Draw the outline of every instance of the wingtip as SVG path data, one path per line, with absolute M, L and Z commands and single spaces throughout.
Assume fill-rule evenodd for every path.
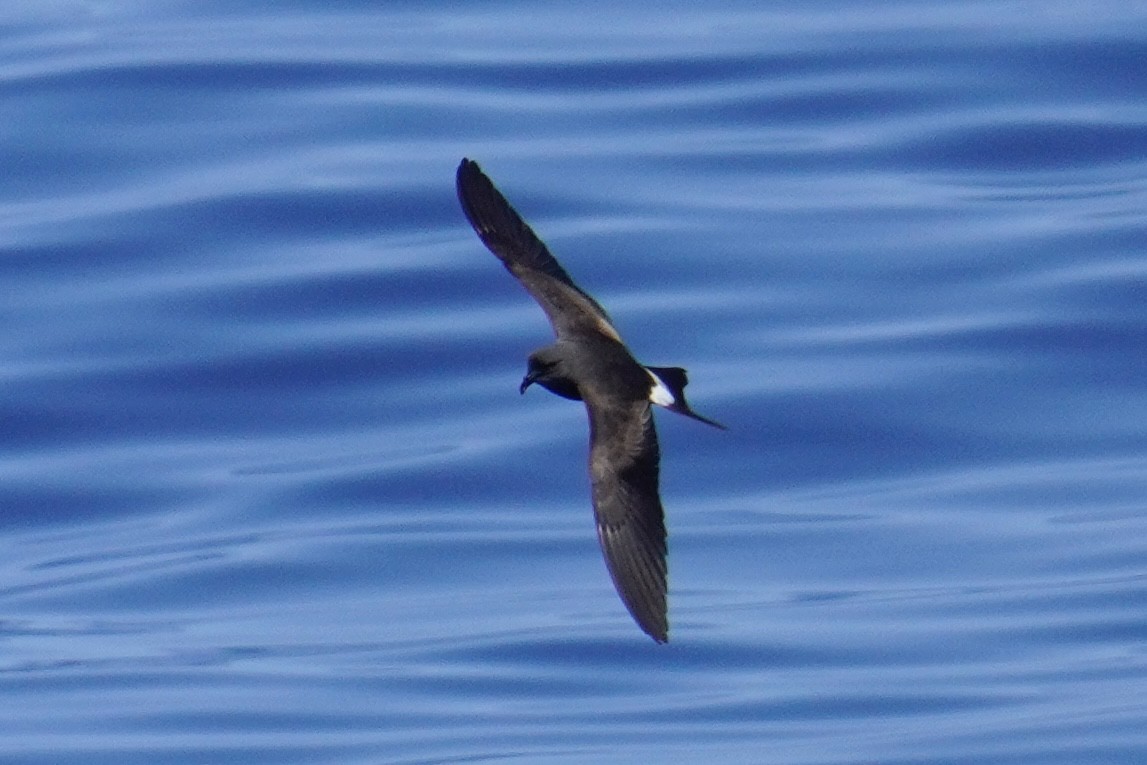
M 477 163 L 464 156 L 457 167 L 456 174 L 457 181 L 461 184 L 467 176 L 477 173 L 481 174 L 480 168 L 478 167 Z
M 652 617 L 647 614 L 639 617 L 638 614 L 631 611 L 631 615 L 641 630 L 657 644 L 661 645 L 669 643 L 668 626 L 667 618 L 664 614 L 656 617 Z
M 479 210 L 482 200 L 497 194 L 492 184 L 481 170 L 477 163 L 464 156 L 458 166 L 456 173 L 456 192 L 463 211 L 472 226 L 479 235 L 485 241 L 484 234 L 487 227 Z

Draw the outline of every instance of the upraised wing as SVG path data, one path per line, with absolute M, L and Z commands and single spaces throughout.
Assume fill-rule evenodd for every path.
M 620 342 L 619 336 L 603 307 L 577 286 L 532 230 L 522 219 L 475 162 L 464 158 L 458 168 L 456 178 L 457 193 L 463 210 L 473 228 L 486 246 L 522 284 L 545 312 L 558 338 L 595 331 Z
M 593 501 L 599 542 L 617 592 L 639 626 L 658 643 L 668 642 L 667 601 L 667 539 L 663 510 L 659 496 L 659 449 L 650 402 L 638 401 L 619 406 L 586 400 L 591 429 L 590 467 Z

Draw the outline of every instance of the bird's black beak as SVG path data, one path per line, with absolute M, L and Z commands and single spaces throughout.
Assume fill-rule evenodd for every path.
M 520 394 L 524 394 L 527 388 L 531 385 L 538 379 L 538 374 L 531 372 L 524 377 L 520 385 L 519 390 Z

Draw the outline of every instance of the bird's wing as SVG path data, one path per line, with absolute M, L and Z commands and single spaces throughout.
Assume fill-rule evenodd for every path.
M 475 231 L 486 246 L 523 285 L 544 310 L 558 338 L 589 332 L 599 333 L 620 342 L 620 337 L 603 308 L 592 298 L 577 286 L 532 230 L 522 219 L 475 162 L 464 158 L 458 167 L 456 179 L 457 193 L 464 212 Z
M 639 626 L 656 641 L 663 643 L 668 641 L 667 604 L 667 539 L 663 510 L 658 493 L 659 451 L 650 402 L 639 401 L 616 405 L 587 398 L 591 429 L 590 466 L 593 500 L 599 541 L 617 592 Z

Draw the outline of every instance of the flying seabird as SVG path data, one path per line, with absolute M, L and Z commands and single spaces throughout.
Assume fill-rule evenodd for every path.
M 530 354 L 520 393 L 535 383 L 564 398 L 585 401 L 590 427 L 589 468 L 598 539 L 617 592 L 638 626 L 658 643 L 667 643 L 667 544 L 663 510 L 659 496 L 659 449 L 650 404 L 655 404 L 724 430 L 724 426 L 693 412 L 685 400 L 686 371 L 679 367 L 646 367 L 633 358 L 604 309 L 593 298 L 580 289 L 474 161 L 463 159 L 456 172 L 457 193 L 464 213 L 484 244 L 542 307 L 557 337 L 555 342 Z

